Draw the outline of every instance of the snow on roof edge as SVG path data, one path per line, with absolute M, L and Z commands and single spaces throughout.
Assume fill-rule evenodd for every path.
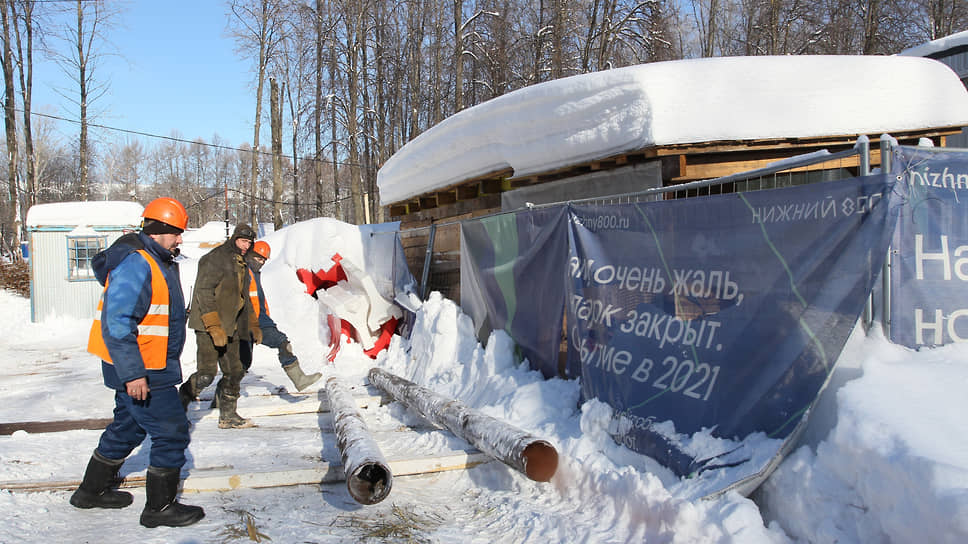
M 136 202 L 122 201 L 84 201 L 80 202 L 60 202 L 35 205 L 28 209 L 25 222 L 27 228 L 33 228 L 47 226 L 101 226 L 138 227 L 141 223 L 142 205 Z
M 960 32 L 939 38 L 920 45 L 903 50 L 897 55 L 906 56 L 915 56 L 924 57 L 963 45 L 968 45 L 968 30 Z
M 381 202 L 387 205 L 510 166 L 517 177 L 653 146 L 703 142 L 881 133 L 968 125 L 968 93 L 948 66 L 928 58 L 891 56 L 765 56 L 761 57 L 723 57 L 651 63 L 564 78 L 519 89 L 457 113 L 418 136 L 395 153 L 377 173 Z

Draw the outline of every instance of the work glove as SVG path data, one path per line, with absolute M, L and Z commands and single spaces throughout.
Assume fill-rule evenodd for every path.
M 220 322 L 217 312 L 213 311 L 202 315 L 201 318 L 206 330 L 211 337 L 215 346 L 219 347 L 223 347 L 227 345 L 227 335 Z
M 262 331 L 257 318 L 253 313 L 249 313 L 249 328 L 251 336 L 253 341 L 253 345 L 262 343 L 263 337 Z

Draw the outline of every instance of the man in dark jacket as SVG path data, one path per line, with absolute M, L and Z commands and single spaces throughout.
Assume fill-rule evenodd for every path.
M 150 435 L 151 441 L 146 481 L 146 504 L 139 521 L 146 527 L 191 525 L 204 517 L 203 508 L 178 503 L 175 498 L 180 480 L 180 471 L 186 460 L 185 451 L 190 441 L 189 424 L 181 405 L 176 387 L 182 380 L 180 358 L 186 335 L 186 312 L 176 256 L 188 218 L 185 208 L 175 199 L 159 198 L 145 206 L 142 232 L 121 243 L 115 243 L 105 251 L 108 255 L 93 262 L 98 278 L 104 278 L 105 288 L 89 338 L 88 351 L 101 357 L 104 385 L 115 390 L 114 419 L 102 434 L 88 465 L 82 482 L 69 501 L 77 508 L 124 508 L 132 503 L 132 494 L 115 489 L 119 470 L 126 457 Z
M 240 358 L 240 340 L 249 338 L 250 333 L 261 342 L 261 334 L 248 295 L 249 278 L 243 258 L 255 239 L 255 232 L 248 225 L 240 224 L 229 239 L 202 257 L 199 261 L 188 324 L 196 332 L 197 354 L 197 370 L 179 389 L 184 408 L 212 383 L 218 370 L 222 370 L 222 377 L 216 387 L 217 404 L 219 409 L 219 427 L 223 429 L 253 427 L 251 420 L 242 418 L 236 411 L 241 382 L 244 372 Z

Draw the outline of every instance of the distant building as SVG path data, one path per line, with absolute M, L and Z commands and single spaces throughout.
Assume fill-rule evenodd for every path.
M 964 85 L 968 89 L 968 30 L 951 35 L 903 51 L 898 55 L 905 56 L 920 56 L 934 59 L 950 67 L 957 75 Z M 959 134 L 949 136 L 946 141 L 946 146 L 968 148 L 968 127 Z
M 143 206 L 135 202 L 66 202 L 35 205 L 28 210 L 26 218 L 30 259 L 30 280 L 31 320 L 35 323 L 54 316 L 66 316 L 78 318 L 93 318 L 103 287 L 95 280 L 90 259 L 125 233 L 140 227 Z

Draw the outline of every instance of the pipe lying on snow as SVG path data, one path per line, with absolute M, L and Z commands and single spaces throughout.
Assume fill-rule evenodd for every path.
M 459 401 L 445 397 L 426 388 L 378 368 L 372 368 L 369 372 L 370 383 L 378 387 L 426 419 L 449 430 L 482 451 L 524 474 L 533 481 L 548 482 L 557 470 L 558 452 L 549 442 L 536 438 L 524 431 L 469 407 Z
M 326 383 L 326 390 L 333 415 L 334 428 L 346 478 L 347 489 L 352 497 L 359 503 L 368 505 L 380 502 L 389 494 L 392 486 L 392 473 L 381 451 L 371 436 L 357 409 L 357 405 L 351 394 L 336 377 L 330 377 Z

